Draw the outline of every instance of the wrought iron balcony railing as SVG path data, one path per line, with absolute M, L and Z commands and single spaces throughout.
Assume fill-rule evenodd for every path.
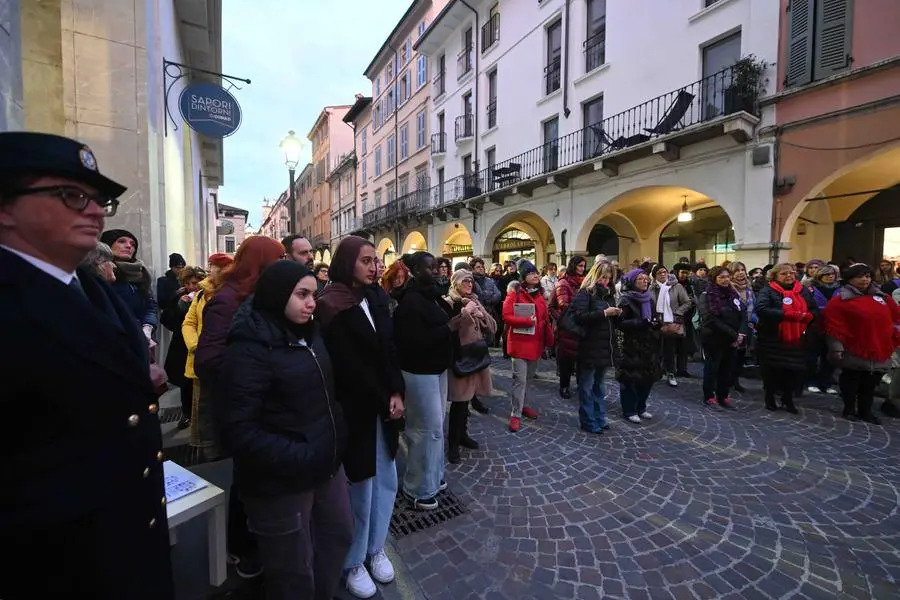
M 433 93 L 435 98 L 444 94 L 446 89 L 445 71 L 441 70 L 436 75 L 433 80 Z
M 429 188 L 423 187 L 391 201 L 364 214 L 362 218 L 362 228 L 370 230 L 380 227 L 404 217 L 410 217 L 419 215 L 427 211 L 429 207 Z
M 458 75 L 459 79 L 471 71 L 473 66 L 473 47 L 471 43 L 463 48 L 459 54 L 457 59 Z
M 499 41 L 500 15 L 499 13 L 495 13 L 490 16 L 490 19 L 481 27 L 481 49 L 482 53 Z
M 589 72 L 605 63 L 605 43 L 606 33 L 605 28 L 586 39 L 583 43 L 585 58 L 585 73 Z
M 455 140 L 458 141 L 470 138 L 474 136 L 474 114 L 464 114 L 459 116 L 455 120 Z
M 546 96 L 560 89 L 561 81 L 561 61 L 559 56 L 551 61 L 544 69 L 544 90 Z
M 431 154 L 434 155 L 438 154 L 442 154 L 446 152 L 446 132 L 440 132 L 431 135 Z
M 487 125 L 488 129 L 495 127 L 497 123 L 497 103 L 496 98 L 488 103 L 487 108 Z

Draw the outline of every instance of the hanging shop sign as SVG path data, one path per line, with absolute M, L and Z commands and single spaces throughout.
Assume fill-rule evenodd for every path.
M 236 99 L 229 91 L 218 85 L 211 83 L 200 82 L 187 85 L 180 94 L 179 104 L 182 117 L 189 127 L 201 134 L 213 138 L 223 138 L 235 133 L 240 126 L 242 118 L 241 109 Z

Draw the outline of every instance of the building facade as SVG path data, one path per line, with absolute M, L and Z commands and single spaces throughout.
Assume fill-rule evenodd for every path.
M 760 104 L 759 98 L 775 91 L 779 5 L 749 0 L 684 0 L 662 3 L 651 0 L 499 0 L 449 1 L 412 47 L 430 60 L 430 187 L 424 205 L 398 206 L 383 219 L 363 218 L 380 250 L 394 245 L 400 253 L 426 248 L 438 255 L 504 260 L 527 255 L 542 264 L 576 254 L 606 254 L 624 261 L 649 255 L 671 264 L 682 257 L 714 263 L 741 258 L 752 264 L 768 262 L 771 249 L 771 203 L 774 172 L 773 140 L 759 137 L 761 131 L 774 125 L 774 107 Z
M 368 198 L 368 177 L 369 137 L 372 124 L 372 97 L 358 94 L 355 103 L 345 115 L 342 120 L 353 128 L 354 136 L 354 153 L 356 158 L 353 171 L 353 208 L 352 217 L 341 235 L 366 235 L 362 225 L 362 217 Z
M 313 225 L 311 242 L 316 253 L 317 260 L 330 261 L 331 233 L 332 193 L 328 179 L 329 174 L 341 160 L 352 152 L 354 141 L 353 130 L 342 119 L 351 105 L 327 106 L 322 110 L 308 135 L 308 139 L 312 142 L 313 166 L 312 180 L 313 184 L 311 191 L 313 211 L 312 215 Z
M 349 235 L 357 229 L 356 194 L 356 172 L 357 160 L 355 152 L 351 151 L 350 153 L 339 158 L 337 165 L 328 176 L 328 181 L 331 191 L 331 240 L 330 247 L 334 250 L 341 239 Z
M 214 72 L 221 72 L 221 5 L 211 0 L 170 0 L 129 2 L 113 11 L 98 11 L 92 2 L 56 0 L 36 2 L 0 1 L 0 129 L 24 129 L 65 135 L 81 140 L 92 148 L 104 173 L 128 186 L 117 215 L 106 226 L 128 228 L 139 238 L 141 259 L 158 274 L 166 269 L 168 253 L 179 252 L 192 264 L 205 264 L 206 257 L 217 246 L 215 188 L 223 183 L 222 141 L 202 137 L 181 123 L 177 99 L 184 86 L 195 79 L 195 72 L 176 80 L 163 72 L 163 59 Z M 167 95 L 163 92 L 169 82 L 173 85 Z
M 415 0 L 398 22 L 363 73 L 372 83 L 372 126 L 358 128 L 360 147 L 365 142 L 367 153 L 360 155 L 360 189 L 366 193 L 362 203 L 363 226 L 369 229 L 394 227 L 398 216 L 425 206 L 429 185 L 429 72 L 428 59 L 414 50 L 415 44 L 447 0 Z M 379 254 L 384 256 L 390 249 L 381 247 Z
M 313 240 L 314 221 L 315 223 L 314 199 L 313 192 L 316 186 L 315 177 L 315 169 L 313 163 L 308 163 L 296 177 L 295 182 L 295 201 L 298 211 L 296 232 L 291 232 L 301 235 L 309 240 Z
M 261 235 L 280 240 L 287 236 L 290 230 L 289 207 L 288 193 L 285 191 L 273 202 L 267 199 L 264 200 L 261 213 L 263 219 L 261 225 L 257 231 L 257 235 Z
M 777 108 L 777 167 L 772 236 L 781 243 L 780 256 L 797 262 L 813 258 L 862 261 L 875 264 L 884 259 L 896 264 L 900 259 L 900 66 L 900 4 L 890 0 L 781 0 L 781 37 L 777 79 L 778 91 L 770 100 Z
M 249 214 L 247 210 L 237 207 L 230 206 L 222 204 L 217 205 L 218 212 L 217 241 L 216 251 L 234 255 L 247 235 L 247 222 Z

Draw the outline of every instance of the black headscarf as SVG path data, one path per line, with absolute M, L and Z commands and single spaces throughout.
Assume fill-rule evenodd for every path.
M 279 260 L 267 267 L 262 273 L 257 281 L 252 302 L 253 308 L 266 316 L 274 322 L 284 327 L 299 337 L 307 338 L 312 323 L 301 324 L 293 323 L 286 318 L 284 313 L 286 305 L 298 282 L 305 277 L 313 275 L 312 271 L 300 263 L 284 260 Z

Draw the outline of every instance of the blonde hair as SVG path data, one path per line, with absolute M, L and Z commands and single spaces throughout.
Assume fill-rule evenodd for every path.
M 596 285 L 602 276 L 608 276 L 610 281 L 614 280 L 616 270 L 613 264 L 609 260 L 599 261 L 594 263 L 585 276 L 579 289 L 587 290 L 591 294 L 595 294 L 596 290 Z
M 788 269 L 796 274 L 796 268 L 794 264 L 789 262 L 783 262 L 773 266 L 767 273 L 767 281 L 774 281 L 776 278 L 778 273 L 785 269 Z

